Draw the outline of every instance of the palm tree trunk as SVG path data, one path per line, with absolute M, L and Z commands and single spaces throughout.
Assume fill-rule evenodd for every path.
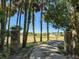
M 41 13 L 40 24 L 40 42 L 42 42 L 42 22 L 43 10 L 43 6 L 41 9 Z M 43 2 L 43 0 L 42 0 L 42 4 Z
M 19 21 L 19 26 L 21 29 L 21 8 L 20 10 Z M 19 30 L 19 38 L 18 41 L 20 45 L 20 28 Z
M 7 13 L 6 16 L 6 26 L 7 24 L 8 18 L 7 20 L 8 14 L 8 10 L 5 12 Z
M 28 34 L 29 28 L 31 20 L 31 12 L 29 7 L 28 15 L 28 19 L 27 26 L 26 37 L 26 42 L 27 44 Z M 30 7 L 31 7 L 31 6 L 30 5 Z
M 35 25 L 34 21 L 35 17 L 34 19 L 35 15 L 34 14 L 34 7 L 33 10 L 32 17 L 32 21 L 33 31 L 34 39 L 34 43 L 36 43 L 35 34 Z
M 59 27 L 56 35 L 56 40 L 58 40 L 59 34 Z
M 9 39 L 10 29 L 10 22 L 11 18 L 10 17 L 11 5 L 11 0 L 10 1 L 10 11 L 8 11 L 9 16 L 8 14 L 9 18 L 8 23 L 8 31 L 7 42 L 7 47 L 8 49 L 8 45 L 9 41 L 8 43 Z
M 57 40 L 59 36 L 59 29 L 58 27 L 57 36 Z
M 18 26 L 19 18 L 19 11 L 18 9 L 17 15 L 16 26 Z
M 7 47 L 8 49 L 8 45 L 9 41 L 8 43 L 10 31 L 9 28 L 10 30 L 10 17 L 9 15 L 8 26 L 8 30 L 7 41 Z
M 27 17 L 27 7 L 26 9 L 27 3 L 26 5 L 27 1 L 25 0 L 25 11 L 24 22 L 24 26 L 23 35 L 23 39 L 22 48 L 25 48 L 26 46 L 26 29 Z
M 47 20 L 47 41 L 49 41 L 49 22 Z M 50 9 L 50 0 L 48 1 L 49 5 L 48 5 Z
M 25 41 L 23 45 L 23 49 L 24 48 L 26 47 L 28 35 L 29 27 L 31 19 L 31 3 L 29 3 L 29 7 L 28 16 L 27 28 L 27 29 L 25 33 L 26 33 L 25 37 Z M 30 0 L 30 2 L 31 2 L 31 1 Z
M 49 22 L 47 20 L 47 41 L 49 41 Z
M 27 29 L 25 37 L 25 42 L 24 40 L 23 48 L 25 48 L 27 43 L 28 35 L 29 28 L 31 15 L 29 11 L 28 14 L 29 14 L 28 17 Z
M 40 25 L 40 42 L 42 42 L 42 11 L 41 9 L 41 14 Z

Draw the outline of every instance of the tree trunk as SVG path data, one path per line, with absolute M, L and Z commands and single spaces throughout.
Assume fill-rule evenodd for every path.
M 40 25 L 40 42 L 42 42 L 42 11 L 41 9 L 41 14 Z
M 34 12 L 34 7 L 33 10 L 32 17 L 32 21 L 33 31 L 34 39 L 34 43 L 36 43 L 35 34 L 35 23 L 34 22 L 35 18 L 33 17 L 35 17 Z
M 47 22 L 47 41 L 49 41 L 49 22 Z
M 8 40 L 9 42 L 9 36 L 10 32 L 9 28 L 10 30 L 10 22 L 11 18 L 10 17 L 10 13 L 9 13 L 11 10 L 11 0 L 10 1 L 10 11 L 8 11 L 9 20 L 8 21 L 8 31 L 7 42 L 7 49 L 8 47 L 8 42 L 9 44 Z
M 7 47 L 8 49 L 8 45 L 9 41 L 8 43 L 10 32 L 10 17 L 9 15 L 8 26 L 8 30 L 7 41 Z
M 59 29 L 58 27 L 57 35 L 57 39 L 55 40 L 58 40 L 60 32 L 59 34 Z
M 27 26 L 26 37 L 25 36 L 26 40 L 26 44 L 27 43 L 28 35 L 29 28 L 31 20 L 31 8 L 30 10 L 31 6 L 31 4 L 28 12 L 28 19 Z
M 24 33 L 26 33 L 24 38 L 25 38 L 23 45 L 23 48 L 27 47 L 26 46 L 27 41 L 28 37 L 29 26 L 30 24 L 30 19 L 31 15 L 29 11 L 28 15 L 29 13 L 28 18 L 27 29 L 28 30 Z
M 21 8 L 20 10 L 19 21 L 19 28 L 20 26 L 19 31 L 19 38 L 18 41 L 20 45 L 20 34 L 21 22 Z
M 24 22 L 24 26 L 23 35 L 23 39 L 22 48 L 25 48 L 26 46 L 26 29 L 27 17 L 27 7 L 26 9 L 27 3 L 26 5 L 27 1 L 25 0 L 25 11 Z
M 66 31 L 65 31 L 65 37 L 64 37 L 64 41 L 65 41 L 65 50 L 67 52 L 67 56 L 68 54 L 71 54 L 70 49 L 71 49 L 71 40 L 72 40 L 71 38 L 72 38 L 72 33 L 71 32 L 70 29 L 66 29 Z M 71 40 L 70 40 L 71 39 Z
M 19 18 L 19 11 L 18 9 L 17 14 L 16 26 L 18 26 Z
M 23 48 L 25 48 L 26 47 L 28 35 L 29 27 L 31 19 L 31 3 L 29 3 L 29 7 L 28 16 L 27 28 L 25 34 L 26 32 L 25 39 L 23 44 Z M 30 2 L 31 2 L 31 1 L 30 0 Z
M 78 15 L 75 14 L 79 12 L 76 11 L 78 10 L 74 8 L 78 5 L 71 5 L 72 8 L 73 6 L 73 11 L 74 9 L 73 13 L 69 13 L 72 15 L 70 15 L 71 19 L 70 17 L 70 22 L 66 32 L 66 36 L 65 34 L 66 38 L 65 36 L 66 42 L 65 40 L 66 44 L 66 51 L 70 54 L 74 56 L 76 55 L 74 54 L 78 55 L 79 53 L 79 49 L 78 51 L 79 47 L 78 42 L 79 44 L 78 40 L 79 40 L 78 36 L 78 32 L 76 31 L 79 31 L 79 27 L 78 22 L 79 24 Z

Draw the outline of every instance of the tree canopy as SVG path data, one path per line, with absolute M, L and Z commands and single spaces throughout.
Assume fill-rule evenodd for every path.
M 49 5 L 47 5 L 48 9 L 46 13 L 44 15 L 45 20 L 50 21 L 48 22 L 52 23 L 53 27 L 58 28 L 67 28 L 69 25 L 71 21 L 71 15 L 74 11 L 74 7 L 75 8 L 77 12 L 76 15 L 78 16 L 79 5 L 78 1 L 79 2 L 78 0 L 64 0 L 66 1 L 62 0 L 56 0 L 48 2 L 50 3 L 50 7 Z

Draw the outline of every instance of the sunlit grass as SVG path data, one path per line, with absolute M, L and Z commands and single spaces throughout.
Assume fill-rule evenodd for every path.
M 63 40 L 64 38 L 64 36 L 49 36 L 49 40 Z M 33 36 L 28 36 L 28 38 L 27 42 L 29 43 L 34 42 Z M 47 41 L 47 36 L 42 36 L 42 41 L 45 42 Z M 36 42 L 40 42 L 40 36 L 35 36 L 36 40 Z M 22 44 L 22 39 L 20 40 L 21 42 Z M 21 38 L 22 38 L 22 37 L 21 36 Z
M 64 36 L 49 36 L 49 40 L 63 40 L 64 38 Z M 34 36 L 32 35 L 28 35 L 27 43 L 31 43 L 34 42 L 34 38 L 33 39 Z M 40 42 L 40 35 L 39 35 L 35 36 L 35 39 L 36 37 L 36 42 Z M 45 42 L 47 41 L 47 36 L 42 36 L 42 41 Z M 23 35 L 20 35 L 20 43 L 22 44 L 23 39 Z M 9 44 L 11 41 L 10 40 L 11 38 L 9 40 Z M 6 43 L 6 40 L 5 41 Z

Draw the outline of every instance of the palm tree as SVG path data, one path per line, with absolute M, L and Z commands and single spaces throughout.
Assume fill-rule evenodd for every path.
M 19 18 L 19 13 L 20 13 L 18 8 L 17 13 L 17 15 L 16 26 L 18 26 Z
M 41 12 L 40 23 L 40 42 L 42 42 L 42 22 L 43 10 L 43 0 L 42 0 L 41 4 L 40 2 Z
M 49 41 L 49 22 L 47 20 L 47 41 Z
M 42 42 L 42 11 L 41 9 L 41 14 L 40 25 L 40 42 Z
M 27 44 L 28 34 L 29 28 L 31 20 L 31 8 L 32 0 L 30 0 L 29 4 L 28 8 L 29 6 L 28 10 L 29 8 L 28 13 L 28 19 L 27 26 L 26 37 L 26 42 Z
M 40 10 L 41 5 L 39 6 L 38 0 L 32 0 L 32 10 L 33 8 L 32 16 L 32 20 L 33 32 L 34 38 L 34 42 L 36 42 L 35 35 L 35 17 L 34 12 L 39 12 Z
M 19 30 L 18 35 L 19 33 L 18 37 L 19 35 L 18 39 L 18 43 L 20 44 L 20 35 L 21 23 L 21 13 L 22 5 L 21 7 L 22 3 L 21 5 L 19 3 L 19 7 L 18 5 L 17 9 L 18 7 L 17 14 L 16 26 L 19 26 Z M 22 0 L 21 3 L 23 2 Z M 18 23 L 19 23 L 19 24 L 18 25 Z
M 21 29 L 21 9 L 23 8 L 20 8 L 20 12 L 19 19 L 19 26 Z M 20 28 L 19 30 L 19 44 L 20 42 Z
M 23 32 L 27 35 L 25 35 L 25 39 L 22 46 L 24 49 L 26 46 L 28 35 L 29 27 L 31 20 L 31 5 L 32 1 L 31 0 L 27 2 L 29 2 L 29 5 L 27 5 L 28 7 L 28 15 L 27 26 L 26 32 Z M 25 27 L 24 26 L 24 28 L 25 28 Z
M 8 31 L 7 42 L 7 47 L 8 49 L 8 45 L 9 41 L 8 43 L 10 31 L 10 22 L 11 18 L 10 18 L 11 6 L 11 0 L 10 1 L 10 12 L 8 9 L 8 15 L 9 13 L 8 17 L 9 15 L 8 26 Z
M 49 21 L 47 19 L 47 42 L 49 39 Z M 48 0 L 48 7 L 50 10 L 50 0 Z M 47 11 L 47 10 L 46 9 L 46 11 Z
M 23 39 L 22 48 L 25 48 L 26 46 L 26 29 L 27 17 L 27 7 L 26 9 L 27 5 L 27 1 L 25 0 L 24 11 L 25 9 L 24 21 L 24 26 L 23 35 Z
M 34 44 L 36 42 L 35 35 L 35 22 L 34 24 L 35 20 L 34 22 L 35 18 L 34 11 L 34 6 L 33 9 L 32 18 L 32 22 L 33 30 L 34 40 Z

